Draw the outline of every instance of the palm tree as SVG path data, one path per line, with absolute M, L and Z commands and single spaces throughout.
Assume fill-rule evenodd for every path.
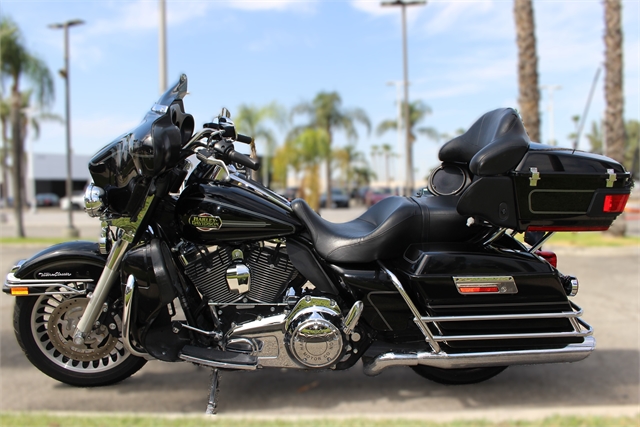
M 382 147 L 382 154 L 384 158 L 385 164 L 385 178 L 387 187 L 391 186 L 390 185 L 390 176 L 389 163 L 389 159 L 395 157 L 395 153 L 393 153 L 393 149 L 391 145 L 389 144 L 382 144 L 381 149 Z
M 365 161 L 363 153 L 356 150 L 355 144 L 348 144 L 347 146 L 334 150 L 333 157 L 336 161 L 341 172 L 343 184 L 343 187 L 346 188 L 348 194 L 351 195 L 352 189 L 352 184 L 354 183 L 355 173 L 355 169 L 358 164 L 364 164 Z
M 329 136 L 324 129 L 316 128 L 309 128 L 304 130 L 293 139 L 288 140 L 286 143 L 287 163 L 304 172 L 300 188 L 300 192 L 299 196 L 305 199 L 314 210 L 318 211 L 320 203 L 320 181 L 319 177 L 320 165 L 323 161 L 328 161 L 329 154 Z
M 515 24 L 517 36 L 518 56 L 519 96 L 518 102 L 520 107 L 520 114 L 525 125 L 530 139 L 534 141 L 540 141 L 540 122 L 539 109 L 540 93 L 538 81 L 536 42 L 535 33 L 534 15 L 533 11 L 532 0 L 515 0 L 514 5 Z
M 417 139 L 416 133 L 421 134 L 433 140 L 437 141 L 439 138 L 439 133 L 432 127 L 424 127 L 416 128 L 417 125 L 433 112 L 431 108 L 421 100 L 417 100 L 409 103 L 409 117 L 410 139 L 411 143 L 414 143 Z M 377 133 L 379 136 L 388 131 L 397 131 L 397 120 L 391 119 L 387 119 L 380 123 L 377 128 Z M 403 116 L 401 120 L 405 120 Z
M 23 131 L 25 125 L 22 112 L 23 98 L 20 89 L 20 84 L 22 77 L 30 82 L 35 93 L 38 106 L 44 107 L 50 105 L 53 99 L 54 91 L 53 81 L 50 71 L 43 61 L 27 50 L 23 42 L 19 27 L 9 18 L 5 16 L 0 19 L 0 48 L 1 77 L 4 89 L 4 82 L 9 80 L 11 88 L 10 114 L 11 128 L 12 167 L 14 204 L 18 237 L 25 237 L 22 212 L 23 206 L 23 160 L 25 135 Z
M 272 131 L 264 123 L 270 120 L 279 125 L 283 125 L 285 114 L 283 107 L 274 102 L 263 107 L 249 106 L 244 104 L 239 107 L 239 113 L 234 119 L 238 129 L 244 134 L 251 136 L 254 140 L 251 143 L 251 157 L 257 160 L 257 153 L 255 145 L 255 140 L 264 140 L 266 144 L 266 152 L 263 156 L 263 160 L 261 168 L 262 174 L 262 181 L 265 186 L 269 186 L 269 178 L 271 175 L 271 160 L 275 154 L 276 139 Z M 253 170 L 252 177 L 257 180 L 258 172 Z
M 371 154 L 370 152 L 371 160 L 374 169 L 377 169 L 377 159 L 380 153 L 380 146 L 376 145 L 373 145 L 369 148 L 371 148 Z
M 603 125 L 605 138 L 606 155 L 623 164 L 625 155 L 625 132 L 623 108 L 624 104 L 623 87 L 623 44 L 621 24 L 621 0 L 604 0 L 605 32 L 604 36 L 605 50 L 605 93 L 606 107 Z M 622 215 L 610 230 L 611 234 L 623 236 L 626 232 L 626 224 Z
M 326 191 L 327 195 L 326 206 L 332 206 L 331 193 L 331 147 L 333 139 L 333 132 L 337 130 L 341 130 L 345 132 L 349 140 L 356 140 L 358 135 L 355 126 L 356 122 L 358 122 L 366 127 L 368 132 L 370 129 L 370 122 L 364 110 L 357 108 L 346 110 L 341 107 L 342 101 L 340 95 L 336 92 L 319 92 L 311 103 L 302 103 L 293 108 L 292 115 L 301 114 L 305 114 L 309 116 L 310 122 L 305 128 L 312 128 L 321 129 L 326 133 L 327 137 L 326 179 L 327 183 Z M 294 135 L 300 132 L 300 129 L 294 129 Z

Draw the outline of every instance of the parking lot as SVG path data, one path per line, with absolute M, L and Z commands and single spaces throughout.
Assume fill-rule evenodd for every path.
M 280 369 L 224 373 L 221 378 L 219 405 L 221 414 L 279 416 L 331 414 L 335 416 L 361 414 L 387 416 L 413 416 L 431 419 L 456 415 L 498 413 L 508 417 L 532 411 L 548 413 L 607 413 L 613 415 L 629 415 L 639 412 L 640 392 L 640 356 L 639 249 L 627 248 L 565 249 L 557 248 L 559 267 L 563 273 L 577 275 L 582 286 L 574 301 L 585 310 L 584 319 L 594 327 L 597 349 L 588 359 L 577 363 L 512 367 L 485 383 L 463 386 L 445 386 L 424 380 L 407 368 L 391 368 L 376 377 L 365 376 L 359 363 L 347 372 L 319 371 L 311 372 Z M 0 299 L 0 404 L 0 410 L 37 410 L 166 413 L 202 413 L 205 409 L 209 383 L 209 370 L 185 363 L 150 362 L 136 375 L 114 386 L 91 389 L 74 388 L 54 381 L 33 368 L 22 353 L 13 335 L 12 316 L 13 297 L 2 295 Z M 37 220 L 29 219 L 28 232 L 54 236 L 63 230 L 65 217 L 51 211 L 36 214 Z M 5 245 L 0 247 L 1 259 L 0 268 L 4 275 L 15 260 L 29 256 L 44 247 Z M 98 220 L 77 216 L 82 238 L 93 239 L 99 228 Z M 323 217 L 336 221 L 358 214 L 358 210 L 323 210 Z

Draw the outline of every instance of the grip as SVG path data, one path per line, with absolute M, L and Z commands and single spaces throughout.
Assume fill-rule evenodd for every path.
M 253 138 L 249 136 L 241 134 L 238 133 L 237 136 L 236 141 L 247 144 L 249 144 L 252 142 Z
M 234 150 L 230 150 L 228 153 L 228 157 L 231 161 L 235 162 L 255 171 L 259 169 L 260 163 L 249 157 L 245 155 Z

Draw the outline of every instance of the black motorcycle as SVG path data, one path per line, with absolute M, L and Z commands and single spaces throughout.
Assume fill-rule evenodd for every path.
M 86 213 L 102 220 L 103 232 L 100 242 L 75 241 L 56 245 L 18 263 L 7 276 L 3 291 L 16 297 L 14 323 L 17 340 L 31 363 L 54 379 L 76 386 L 101 386 L 121 381 L 138 371 L 147 360 L 186 361 L 214 369 L 207 413 L 213 413 L 219 370 L 251 370 L 270 368 L 345 370 L 361 359 L 367 375 L 374 375 L 391 366 L 408 366 L 423 377 L 445 384 L 468 384 L 487 380 L 511 365 L 578 361 L 587 357 L 596 347 L 592 328 L 581 319 L 582 310 L 567 298 L 578 292 L 578 280 L 557 271 L 555 254 L 539 248 L 556 231 L 605 230 L 624 209 L 632 187 L 631 175 L 617 162 L 607 157 L 530 142 L 519 116 L 513 109 L 499 109 L 483 115 L 466 133 L 446 143 L 438 153 L 443 164 L 432 173 L 427 190 L 413 197 L 389 197 L 350 222 L 337 224 L 324 220 L 301 198 L 291 202 L 249 178 L 246 169 L 257 170 L 258 162 L 234 150 L 234 142 L 251 143 L 251 138 L 237 133 L 227 110 L 194 135 L 195 121 L 183 108 L 188 79 L 184 76 L 154 104 L 140 125 L 108 145 L 92 159 L 88 166 L 94 182 L 85 191 Z

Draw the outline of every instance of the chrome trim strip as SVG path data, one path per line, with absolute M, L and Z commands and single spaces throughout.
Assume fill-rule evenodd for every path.
M 417 308 L 413 303 L 397 277 L 378 260 L 377 262 L 381 268 L 390 278 L 392 282 L 402 297 L 414 316 L 414 321 L 425 337 L 426 342 L 430 345 L 435 353 L 439 353 L 441 350 L 439 345 L 428 328 L 428 327 L 424 321 L 422 321 L 422 316 Z
M 290 204 L 287 200 L 275 193 L 267 189 L 269 191 L 266 191 L 255 185 L 241 178 L 236 175 L 229 175 L 230 180 L 240 186 L 246 187 L 248 189 L 254 192 L 258 195 L 274 203 L 280 207 L 288 211 L 289 212 L 293 212 Z
M 44 284 L 41 286 L 48 286 L 57 284 L 68 283 L 88 283 L 93 282 L 93 279 L 21 279 L 15 277 L 14 273 L 8 273 L 6 280 L 6 284 L 11 287 L 13 285 L 18 285 L 22 286 L 32 284 Z
M 593 334 L 593 328 L 589 327 L 586 331 L 562 332 L 536 333 L 499 334 L 471 335 L 434 336 L 434 339 L 439 342 L 454 341 L 483 340 L 517 339 L 551 338 L 583 337 L 585 337 Z
M 239 370 L 256 370 L 257 365 L 231 364 L 231 363 L 215 361 L 204 359 L 199 358 L 191 356 L 185 355 L 181 353 L 179 356 L 179 358 L 185 361 L 214 368 L 230 369 Z
M 134 276 L 131 274 L 128 278 L 125 288 L 124 297 L 124 307 L 122 319 L 122 339 L 125 349 L 135 356 L 140 357 L 149 357 L 148 353 L 135 350 L 131 344 L 130 339 L 130 330 L 131 312 L 133 304 L 133 298 L 136 280 Z
M 452 354 L 440 353 L 436 354 L 428 352 L 406 353 L 388 353 L 380 354 L 364 365 L 364 373 L 371 376 L 377 375 L 384 369 L 395 366 L 412 366 L 423 365 L 446 369 L 472 368 L 481 367 L 550 363 L 564 363 L 580 361 L 589 356 L 596 346 L 596 340 L 592 337 L 586 337 L 583 343 L 575 344 L 570 344 L 563 348 L 557 349 L 531 350 L 502 351 Z
M 542 319 L 555 318 L 570 318 L 568 319 L 579 317 L 583 314 L 583 309 L 572 303 L 572 307 L 578 310 L 572 312 L 550 313 L 535 313 L 521 314 L 499 315 L 483 315 L 461 316 L 448 316 L 426 317 L 422 317 L 421 320 L 425 322 L 437 322 L 460 321 L 510 320 Z

